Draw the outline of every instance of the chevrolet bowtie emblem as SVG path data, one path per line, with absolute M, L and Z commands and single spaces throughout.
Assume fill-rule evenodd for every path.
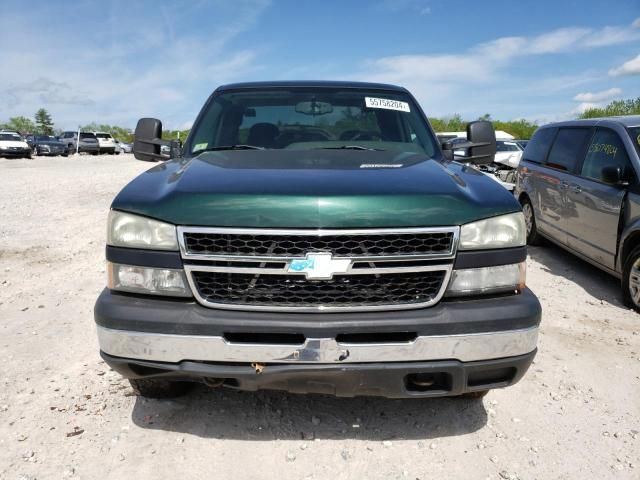
M 351 263 L 351 259 L 333 259 L 331 252 L 316 252 L 314 253 L 307 253 L 304 259 L 294 259 L 289 262 L 287 269 L 287 273 L 304 273 L 307 279 L 324 280 L 328 280 L 332 278 L 334 274 L 345 273 L 349 270 Z

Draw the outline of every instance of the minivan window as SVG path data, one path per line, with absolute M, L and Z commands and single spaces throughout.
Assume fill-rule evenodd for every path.
M 582 176 L 594 179 L 598 181 L 602 181 L 602 168 L 611 166 L 620 168 L 623 173 L 623 178 L 628 178 L 633 172 L 627 153 L 619 135 L 615 131 L 605 128 L 598 128 L 593 137 L 586 155 L 581 171 Z
M 553 144 L 547 160 L 547 165 L 553 168 L 572 172 L 581 159 L 580 157 L 583 151 L 589 136 L 590 128 L 560 128 Z
M 531 140 L 528 142 L 524 151 L 523 158 L 528 161 L 536 163 L 544 163 L 545 160 L 556 131 L 554 128 L 545 128 L 543 129 L 538 129 L 534 134 Z
M 639 155 L 640 155 L 640 126 L 636 126 L 634 127 L 627 128 L 632 141 Z

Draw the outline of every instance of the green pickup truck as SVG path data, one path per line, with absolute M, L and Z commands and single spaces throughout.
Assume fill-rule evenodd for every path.
M 535 356 L 542 307 L 525 284 L 526 228 L 520 205 L 510 193 L 471 164 L 490 163 L 495 153 L 495 133 L 490 122 L 469 123 L 466 164 L 454 162 L 452 144 L 439 144 L 420 106 L 406 89 L 381 83 L 309 82 L 234 83 L 215 90 L 202 109 L 184 145 L 162 140 L 162 122 L 147 117 L 138 121 L 133 154 L 140 160 L 167 160 L 134 179 L 114 198 L 109 215 L 107 241 L 108 287 L 99 295 L 94 312 L 102 358 L 129 381 L 140 396 L 167 397 L 184 393 L 193 382 L 246 390 L 270 389 L 347 396 L 367 395 L 401 398 L 445 396 L 482 397 L 488 390 L 512 385 L 522 378 Z

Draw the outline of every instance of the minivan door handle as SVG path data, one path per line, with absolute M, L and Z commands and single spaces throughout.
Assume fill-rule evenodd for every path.
M 564 189 L 568 188 L 569 184 L 567 183 L 569 182 L 563 181 L 560 184 L 561 188 Z
M 581 186 L 577 184 L 573 184 L 572 186 L 571 184 L 571 190 L 575 193 L 580 193 L 582 192 L 582 188 Z

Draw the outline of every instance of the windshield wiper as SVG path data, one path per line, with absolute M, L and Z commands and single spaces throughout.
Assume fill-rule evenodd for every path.
M 236 145 L 220 146 L 210 147 L 196 150 L 191 153 L 195 155 L 205 152 L 211 151 L 232 150 L 265 150 L 264 147 L 257 146 L 244 144 L 234 144 Z
M 359 145 L 342 145 L 344 146 L 322 147 L 318 147 L 313 149 L 340 149 L 357 150 L 378 151 L 384 151 L 384 149 L 382 149 L 367 147 Z

